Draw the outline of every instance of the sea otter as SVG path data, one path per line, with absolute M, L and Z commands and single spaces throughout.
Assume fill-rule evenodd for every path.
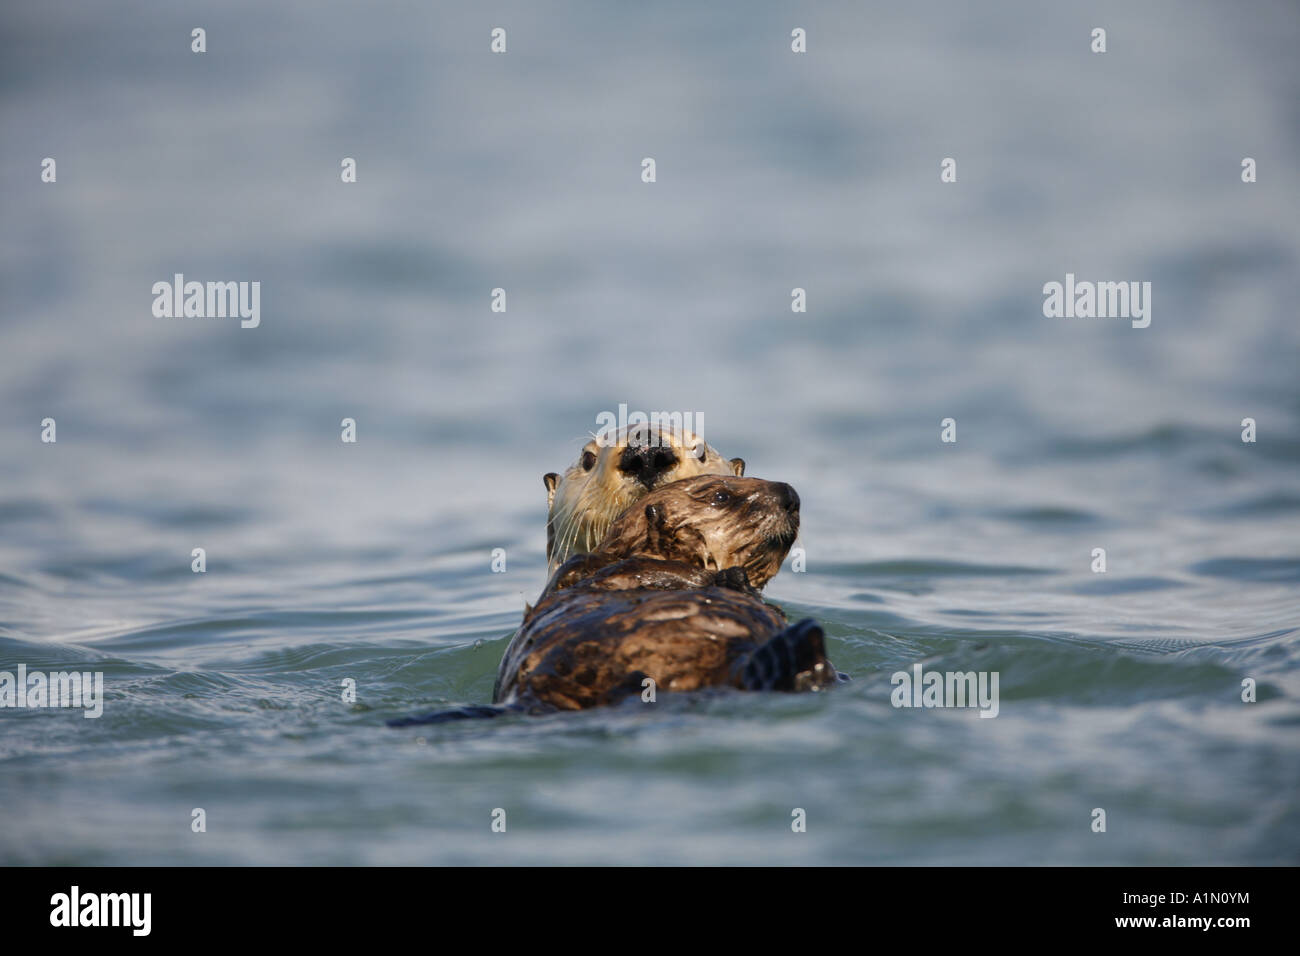
M 585 445 L 576 462 L 562 474 L 548 473 L 542 477 L 548 492 L 547 548 L 548 570 L 552 572 L 573 554 L 596 549 L 613 519 L 650 491 L 674 481 L 703 474 L 743 476 L 745 463 L 741 458 L 727 459 L 692 432 L 654 421 L 601 433 Z
M 809 618 L 789 627 L 782 611 L 764 602 L 757 590 L 776 574 L 798 531 L 800 500 L 790 485 L 749 478 L 704 475 L 668 484 L 650 492 L 616 519 L 595 551 L 572 557 L 553 573 L 535 607 L 526 607 L 523 623 L 502 657 L 493 694 L 494 704 L 470 706 L 387 722 L 394 727 L 527 712 L 581 709 L 614 703 L 643 691 L 650 677 L 661 690 L 686 691 L 707 687 L 793 691 L 816 690 L 842 679 L 826 656 L 823 629 Z
M 580 709 L 608 704 L 641 692 L 648 677 L 662 690 L 688 691 L 706 687 L 788 690 L 818 689 L 835 682 L 837 675 L 826 655 L 823 629 L 809 619 L 788 628 L 783 612 L 762 600 L 757 590 L 777 572 L 798 531 L 800 498 L 789 485 L 750 478 L 704 475 L 669 483 L 649 493 L 619 516 L 595 551 L 568 559 L 552 576 L 536 607 L 530 608 L 501 661 L 493 701 L 524 711 Z

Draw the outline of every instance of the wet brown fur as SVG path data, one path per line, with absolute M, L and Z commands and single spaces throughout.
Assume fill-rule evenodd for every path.
M 704 475 L 667 484 L 647 494 L 618 517 L 595 552 L 571 557 L 552 575 L 535 608 L 529 608 L 501 663 L 493 700 L 533 708 L 580 709 L 613 703 L 627 696 L 641 694 L 644 678 L 652 678 L 660 690 L 687 691 L 719 686 L 745 687 L 744 667 L 754 651 L 787 626 L 781 610 L 764 602 L 756 590 L 776 574 L 798 531 L 798 497 L 788 485 L 749 478 Z M 835 675 L 824 655 L 802 685 L 821 686 Z

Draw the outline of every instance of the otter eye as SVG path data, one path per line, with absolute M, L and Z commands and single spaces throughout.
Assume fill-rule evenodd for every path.
M 584 451 L 581 458 L 581 466 L 586 471 L 590 471 L 596 463 L 597 457 L 592 451 Z
M 714 493 L 712 500 L 715 505 L 725 505 L 731 501 L 731 496 L 726 490 L 719 490 Z

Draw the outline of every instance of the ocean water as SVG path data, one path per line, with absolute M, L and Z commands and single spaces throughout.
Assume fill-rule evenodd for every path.
M 0 15 L 0 670 L 103 672 L 104 711 L 0 708 L 0 861 L 9 864 L 472 864 L 481 863 L 1256 864 L 1300 861 L 1300 169 L 1300 12 L 1292 2 L 1052 5 L 514 4 L 89 4 L 18 0 Z M 390 730 L 388 718 L 489 698 L 500 653 L 545 579 L 545 473 L 571 462 L 600 413 L 620 406 L 696 412 L 714 446 L 800 491 L 806 571 L 783 570 L 766 591 L 793 618 L 816 616 L 850 685 L 819 695 L 701 694 L 578 714 Z M 1042 287 L 1066 277 L 1152 282 L 1151 324 L 1044 317 Z M 154 317 L 151 287 L 173 277 L 261 282 L 261 321 Z M 999 675 L 999 714 L 891 706 L 891 675 L 914 667 Z M 939 183 L 942 158 L 957 159 L 957 183 Z M 507 29 L 507 54 L 488 51 L 495 26 Z M 808 53 L 790 52 L 792 28 L 807 29 Z M 1105 55 L 1088 49 L 1095 26 L 1108 30 Z M 357 160 L 357 183 L 339 181 L 343 157 Z M 1258 182 L 1241 182 L 1242 157 L 1257 160 Z M 640 182 L 642 158 L 656 159 L 657 182 Z M 793 288 L 807 290 L 807 313 L 790 311 Z M 202 26 L 208 51 L 191 53 L 190 30 Z M 40 182 L 43 158 L 57 160 L 57 182 Z M 340 441 L 342 419 L 357 421 L 357 442 Z

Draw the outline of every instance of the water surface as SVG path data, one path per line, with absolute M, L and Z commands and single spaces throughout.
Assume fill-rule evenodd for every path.
M 1293 864 L 1300 855 L 1300 417 L 1296 191 L 1299 17 L 1293 4 L 1102 4 L 1084 14 L 1021 4 L 869 8 L 856 4 L 710 6 L 366 4 L 352 9 L 238 2 L 196 12 L 153 3 L 14 3 L 0 17 L 0 668 L 102 670 L 108 699 L 98 721 L 71 711 L 0 710 L 0 862 L 28 864 L 871 863 Z M 577 714 L 391 731 L 385 718 L 489 698 L 500 652 L 544 580 L 544 474 L 573 460 L 599 412 L 619 406 L 702 413 L 712 443 L 801 493 L 807 571 L 781 573 L 767 591 L 791 616 L 821 619 L 849 686 L 816 696 L 711 695 Z M 1065 277 L 1153 282 L 1153 324 L 1043 318 L 1041 287 Z M 262 282 L 262 323 L 153 317 L 150 286 L 174 275 Z M 1000 714 L 892 708 L 890 675 L 919 662 L 927 669 L 999 673 Z M 1086 36 L 1097 22 L 1109 28 L 1110 53 L 1090 54 Z M 495 25 L 508 27 L 508 55 L 487 52 Z M 808 29 L 809 54 L 789 53 L 791 27 Z M 958 183 L 937 182 L 942 157 L 958 158 Z M 1240 182 L 1241 157 L 1258 159 L 1259 183 Z M 339 182 L 342 157 L 358 159 L 358 183 Z M 58 159 L 57 184 L 38 182 L 44 156 Z M 193 26 L 208 29 L 208 53 L 189 52 Z M 642 157 L 657 158 L 658 182 L 640 183 Z M 809 312 L 790 313 L 793 287 L 807 289 Z M 345 416 L 359 423 L 356 445 L 339 441 Z M 44 417 L 57 419 L 57 443 L 39 442 Z M 489 831 L 494 808 L 508 811 L 507 834 Z M 508 312 L 489 311 L 495 287 L 508 290 Z M 790 832 L 794 807 L 808 811 L 807 833 Z M 938 440 L 945 417 L 957 420 L 957 443 Z M 1244 417 L 1258 422 L 1257 443 L 1239 440 Z M 492 549 L 506 549 L 507 572 L 490 573 Z M 207 572 L 190 572 L 193 548 L 206 548 Z M 193 808 L 207 811 L 207 833 L 190 832 Z M 1257 703 L 1241 702 L 1242 679 L 1257 681 Z

